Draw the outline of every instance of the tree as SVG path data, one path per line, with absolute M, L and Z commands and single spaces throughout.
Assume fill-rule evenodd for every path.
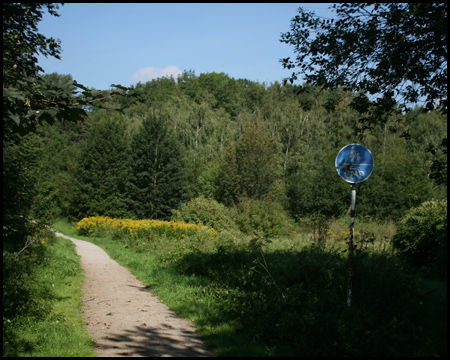
M 294 52 L 298 55 L 294 61 L 287 58 L 281 60 L 283 67 L 290 69 L 297 67 L 301 71 L 293 73 L 288 79 L 291 83 L 297 79 L 297 74 L 303 74 L 308 82 L 329 88 L 343 86 L 355 92 L 363 91 L 371 95 L 382 94 L 381 100 L 369 101 L 362 95 L 354 99 L 354 104 L 367 111 L 370 105 L 381 107 L 389 105 L 389 99 L 394 97 L 400 100 L 401 108 L 408 109 L 411 103 L 416 103 L 424 99 L 426 108 L 430 110 L 437 108 L 446 113 L 447 109 L 447 3 L 343 3 L 333 5 L 339 20 L 320 18 L 300 8 L 299 14 L 291 20 L 291 32 L 283 33 L 280 41 L 294 46 Z
M 3 147 L 3 200 L 2 204 L 3 208 L 2 216 L 3 224 L 3 250 L 10 249 L 14 249 L 11 251 L 19 251 L 25 244 L 30 231 L 30 226 L 28 220 L 28 213 L 33 203 L 35 178 L 30 170 L 36 161 L 36 148 L 30 144 L 29 140 L 22 143 L 16 144 L 9 144 Z
M 43 315 L 43 309 L 34 300 L 32 295 L 34 287 L 32 270 L 47 259 L 44 246 L 39 241 L 41 231 L 46 231 L 42 222 L 37 223 L 30 221 L 30 214 L 35 198 L 36 172 L 31 171 L 37 162 L 37 142 L 35 132 L 39 124 L 52 123 L 56 120 L 65 120 L 72 121 L 83 120 L 87 112 L 82 106 L 93 105 L 103 98 L 126 92 L 127 88 L 117 86 L 118 90 L 104 94 L 98 91 L 90 90 L 69 78 L 45 79 L 40 74 L 44 70 L 36 64 L 38 53 L 60 59 L 61 48 L 58 41 L 52 38 L 47 38 L 37 32 L 37 24 L 42 18 L 45 7 L 51 15 L 57 16 L 58 5 L 50 3 L 4 3 L 2 7 L 3 17 L 3 204 L 3 295 L 4 333 L 8 334 L 4 340 L 4 347 L 10 346 L 19 338 L 11 329 L 15 327 L 14 317 L 23 315 L 22 309 L 35 307 L 33 316 Z M 74 87 L 81 90 L 81 97 L 76 92 Z
M 393 238 L 393 245 L 400 255 L 414 265 L 420 267 L 431 275 L 437 276 L 444 280 L 447 280 L 447 244 L 448 240 L 447 233 L 447 199 L 439 201 L 430 201 L 424 202 L 418 206 L 409 210 L 398 224 L 397 232 Z
M 79 184 L 76 177 L 78 171 L 79 155 L 81 148 L 79 141 L 82 136 L 84 122 L 72 123 L 74 122 L 61 122 L 57 121 L 51 126 L 47 124 L 39 127 L 36 136 L 38 139 L 38 160 L 36 165 L 31 168 L 36 180 L 34 183 L 36 190 L 32 210 L 32 215 L 34 218 L 47 219 L 74 219 L 78 213 L 74 211 L 74 205 L 80 194 L 76 190 Z
M 30 124 L 30 120 L 27 116 L 31 106 L 32 95 L 36 94 L 36 89 L 30 85 L 37 77 L 38 72 L 42 69 L 37 66 L 37 60 L 35 54 L 39 52 L 47 56 L 59 57 L 59 46 L 55 39 L 48 39 L 37 33 L 36 23 L 41 19 L 43 4 L 30 4 L 4 3 L 3 9 L 3 141 L 3 259 L 7 264 L 8 251 L 20 253 L 25 248 L 29 238 L 34 232 L 28 220 L 29 212 L 33 202 L 34 190 L 34 180 L 30 174 L 30 167 L 36 154 L 34 149 L 26 140 L 23 145 L 19 142 L 25 137 L 20 137 L 18 133 L 25 135 Z M 50 13 L 57 16 L 55 9 L 58 5 L 46 4 Z
M 316 215 L 320 215 L 327 219 L 340 216 L 348 208 L 349 202 L 348 195 L 349 193 L 347 184 L 337 176 L 334 166 L 334 160 L 337 152 L 331 151 L 328 153 L 323 153 L 320 160 L 303 166 L 295 173 L 290 176 L 287 181 L 287 194 L 289 201 L 289 211 L 292 217 L 297 220 L 304 218 L 310 218 Z
M 22 78 L 27 77 L 37 77 L 39 72 L 43 72 L 43 70 L 37 63 L 37 58 L 34 56 L 39 52 L 46 56 L 52 56 L 58 59 L 61 52 L 59 41 L 52 38 L 46 38 L 41 34 L 37 33 L 37 24 L 42 18 L 43 11 L 41 9 L 45 6 L 51 15 L 60 17 L 56 10 L 60 6 L 50 3 L 43 4 L 35 3 L 3 3 L 3 84 L 13 84 Z
M 279 168 L 278 157 L 276 153 L 275 142 L 266 135 L 260 131 L 258 127 L 254 126 L 246 129 L 238 142 L 227 151 L 220 170 L 219 181 L 219 199 L 227 204 L 233 203 L 237 203 L 240 197 L 247 197 L 253 199 L 263 199 L 270 191 L 274 183 L 279 177 Z
M 136 134 L 132 142 L 133 169 L 132 190 L 133 211 L 140 218 L 169 220 L 171 211 L 183 202 L 189 200 L 189 190 L 186 178 L 182 152 L 181 148 L 174 135 L 170 130 L 167 124 L 168 120 L 166 115 L 158 113 L 153 110 L 143 121 L 141 130 Z
M 294 61 L 287 58 L 281 60 L 283 67 L 288 69 L 299 68 L 299 72 L 294 72 L 285 81 L 293 82 L 299 74 L 303 74 L 307 82 L 333 89 L 340 86 L 357 93 L 350 105 L 364 115 L 360 120 L 363 133 L 365 129 L 372 129 L 377 124 L 386 122 L 390 113 L 398 112 L 397 103 L 401 110 L 410 110 L 413 105 L 423 101 L 427 110 L 439 109 L 443 114 L 447 114 L 447 3 L 343 3 L 332 5 L 339 19 L 322 19 L 300 8 L 299 14 L 291 20 L 291 32 L 283 33 L 280 41 L 294 46 L 294 51 L 297 55 Z M 447 182 L 447 138 L 445 137 L 438 148 L 429 148 L 432 153 L 440 152 L 446 156 L 433 162 L 430 177 L 440 184 Z M 403 136 L 410 137 L 406 131 Z
M 94 120 L 86 136 L 85 142 L 82 146 L 79 162 L 79 168 L 76 175 L 78 181 L 72 185 L 79 188 L 78 203 L 73 205 L 82 216 L 91 215 L 98 215 L 116 217 L 128 217 L 130 176 L 131 170 L 131 159 L 128 139 L 124 136 L 125 130 L 125 124 L 115 115 Z
M 55 119 L 75 121 L 83 119 L 88 113 L 81 106 L 94 105 L 99 101 L 120 94 L 125 94 L 130 89 L 119 85 L 110 85 L 117 88 L 106 93 L 98 90 L 91 90 L 73 80 L 61 79 L 57 81 L 44 81 L 40 73 L 44 71 L 37 63 L 37 54 L 41 54 L 59 59 L 61 51 L 60 42 L 52 38 L 47 38 L 41 34 L 37 33 L 37 24 L 42 18 L 45 6 L 51 15 L 58 16 L 57 10 L 60 6 L 50 3 L 4 3 L 3 8 L 3 137 L 11 140 L 13 134 L 19 134 L 23 135 L 35 131 L 36 125 L 46 122 L 53 123 Z M 81 90 L 80 94 L 73 90 L 73 86 Z M 15 138 L 17 142 L 19 138 Z

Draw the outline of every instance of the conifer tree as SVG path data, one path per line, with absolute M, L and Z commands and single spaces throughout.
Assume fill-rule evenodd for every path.
M 81 154 L 79 174 L 79 203 L 78 210 L 81 215 L 99 215 L 115 217 L 128 216 L 128 197 L 130 169 L 131 160 L 127 140 L 124 136 L 125 126 L 117 117 L 105 117 L 93 123 L 87 135 Z
M 189 199 L 189 194 L 181 148 L 174 135 L 169 129 L 167 125 L 168 120 L 166 115 L 153 111 L 144 119 L 141 130 L 135 136 L 132 143 L 133 169 L 132 188 L 132 196 L 133 210 L 139 218 L 154 219 L 161 219 L 165 220 L 170 218 L 172 210 L 178 207 L 181 202 Z

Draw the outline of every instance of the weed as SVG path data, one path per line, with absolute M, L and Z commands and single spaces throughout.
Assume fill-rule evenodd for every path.
M 3 317 L 3 356 L 40 356 L 44 357 L 81 356 L 94 356 L 93 344 L 83 325 L 80 312 L 81 286 L 83 278 L 80 262 L 74 251 L 74 246 L 70 241 L 60 238 L 56 239 L 53 233 L 49 231 L 41 234 L 38 242 L 40 258 L 39 263 L 32 259 L 36 251 L 29 254 L 23 253 L 18 257 L 25 255 L 24 259 L 32 263 L 32 267 L 28 270 L 23 267 L 19 269 L 28 271 L 22 274 L 21 281 L 16 284 L 22 286 L 22 291 L 14 290 L 14 284 L 9 283 L 5 284 L 9 293 Z
M 306 235 L 299 234 L 290 238 L 269 238 L 262 236 L 251 242 L 252 237 L 236 237 L 226 232 L 219 232 L 212 242 L 200 235 L 188 236 L 178 243 L 163 237 L 153 251 L 142 252 L 138 241 L 125 248 L 122 241 L 105 238 L 85 238 L 101 246 L 118 262 L 127 267 L 146 284 L 148 288 L 176 312 L 184 317 L 194 321 L 207 346 L 221 356 L 446 356 L 446 319 L 445 315 L 446 285 L 440 281 L 423 283 L 418 274 L 393 255 L 389 243 L 380 238 L 383 233 L 382 225 L 368 224 L 361 226 L 360 242 L 374 237 L 373 245 L 355 252 L 352 303 L 352 308 L 346 308 L 347 257 L 345 242 L 334 241 L 332 235 L 341 228 L 335 219 L 328 226 L 329 237 L 326 244 L 317 243 Z

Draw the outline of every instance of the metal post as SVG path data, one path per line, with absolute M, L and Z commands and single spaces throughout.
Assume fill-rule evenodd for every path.
M 351 188 L 351 217 L 350 228 L 349 251 L 349 271 L 348 276 L 347 299 L 347 305 L 349 309 L 351 305 L 352 278 L 353 274 L 352 273 L 353 247 L 354 231 L 355 211 L 356 193 L 355 185 L 356 184 L 352 183 Z

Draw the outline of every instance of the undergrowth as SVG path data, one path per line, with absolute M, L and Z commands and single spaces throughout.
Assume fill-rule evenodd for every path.
M 326 241 L 310 238 L 308 233 L 291 239 L 236 236 L 225 231 L 218 233 L 213 240 L 199 234 L 176 240 L 160 239 L 156 242 L 145 239 L 131 243 L 121 240 L 82 237 L 103 247 L 113 258 L 136 274 L 146 285 L 177 313 L 194 321 L 206 344 L 219 356 L 446 356 L 446 294 L 446 283 L 423 279 L 420 274 L 407 266 L 392 252 L 389 243 L 383 248 L 361 248 L 355 251 L 352 302 L 351 308 L 346 307 L 346 291 L 348 268 L 346 247 L 329 237 Z M 75 235 L 66 225 L 58 225 Z
M 82 322 L 80 313 L 81 299 L 81 284 L 84 278 L 78 257 L 75 253 L 73 244 L 68 240 L 56 237 L 49 229 L 38 235 L 37 241 L 29 246 L 20 253 L 4 253 L 3 264 L 4 277 L 3 288 L 3 356 L 61 357 L 86 356 L 94 356 L 93 344 Z

